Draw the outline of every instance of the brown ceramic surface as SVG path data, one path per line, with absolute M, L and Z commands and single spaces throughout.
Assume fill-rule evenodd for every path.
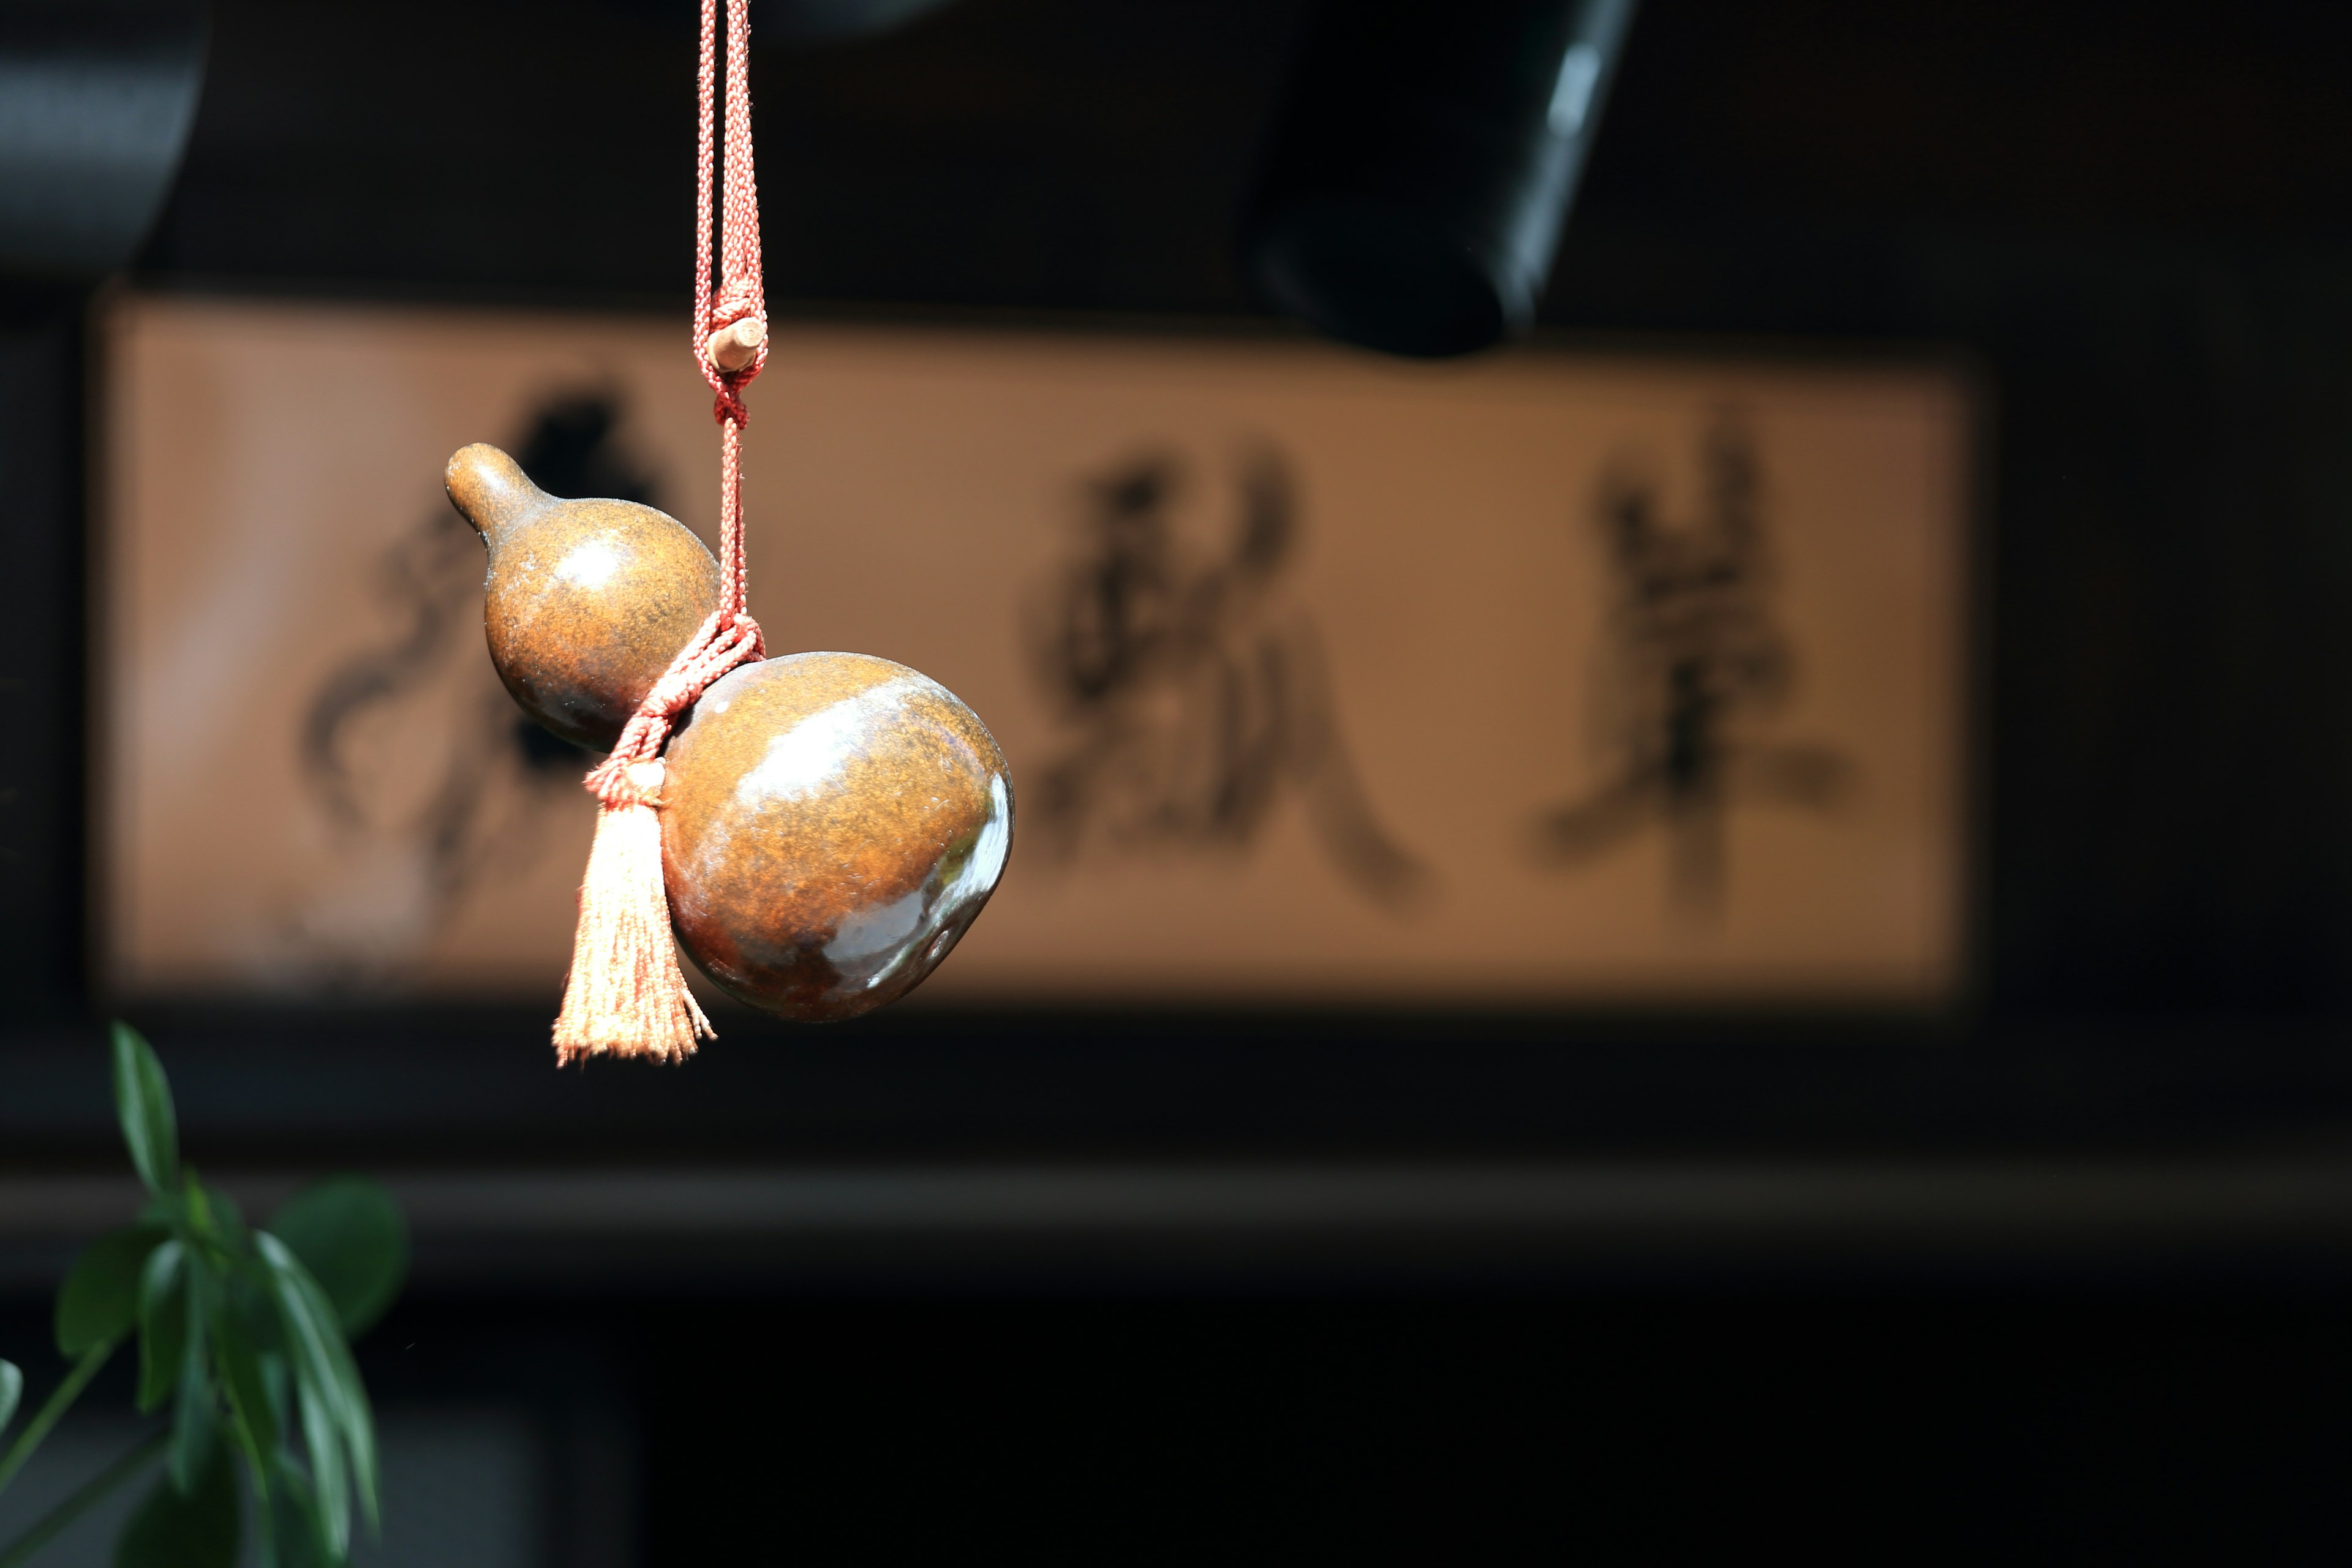
M 540 490 L 506 453 L 478 443 L 456 453 L 446 469 L 446 489 L 455 507 L 483 535 L 488 552 L 485 621 L 490 652 L 504 684 L 529 714 L 558 734 L 598 751 L 609 750 L 641 700 L 719 603 L 719 566 L 700 540 L 677 521 L 650 506 L 614 500 L 560 500 Z
M 1013 829 L 1011 783 L 1003 755 L 975 713 L 943 688 L 904 665 L 860 655 L 813 651 L 739 668 L 711 686 L 667 747 L 662 815 L 667 890 L 679 942 L 718 985 L 749 1005 L 794 1019 L 820 1021 L 849 1017 L 903 995 L 937 965 L 980 912 L 1002 873 Z

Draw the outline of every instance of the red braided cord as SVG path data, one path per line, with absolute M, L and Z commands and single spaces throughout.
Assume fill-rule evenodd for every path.
M 703 0 L 698 76 L 698 229 L 693 354 L 715 395 L 714 416 L 721 430 L 720 596 L 719 607 L 673 660 L 632 716 L 608 759 L 587 775 L 585 784 L 607 807 L 652 803 L 646 790 L 629 777 L 629 766 L 658 757 L 677 716 L 720 676 L 765 654 L 761 630 L 747 610 L 748 578 L 742 536 L 740 464 L 741 431 L 749 416 L 740 393 L 764 366 L 767 351 L 757 194 L 750 111 L 748 0 L 727 0 L 726 115 L 723 184 L 715 237 L 713 203 L 718 0 Z M 713 334 L 747 317 L 761 323 L 763 337 L 751 363 L 740 371 L 725 372 L 712 360 L 709 342 Z M 719 243 L 719 288 L 714 299 L 711 265 L 714 237 Z

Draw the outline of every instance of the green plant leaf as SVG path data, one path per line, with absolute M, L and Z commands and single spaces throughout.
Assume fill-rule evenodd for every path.
M 193 1184 L 201 1194 L 208 1213 L 212 1233 L 232 1249 L 241 1250 L 246 1245 L 247 1234 L 241 1208 L 227 1194 L 207 1184 Z
M 225 1311 L 233 1314 L 256 1352 L 264 1355 L 285 1349 L 285 1333 L 278 1315 L 271 1274 L 256 1255 L 250 1254 L 237 1260 L 235 1270 L 226 1281 L 227 1298 Z
M 289 1365 L 294 1376 L 301 1425 L 331 1552 L 338 1559 L 349 1552 L 350 1501 L 353 1487 L 372 1524 L 377 1519 L 375 1455 L 372 1413 L 330 1304 L 290 1249 L 269 1231 L 256 1232 L 257 1247 L 271 1272 L 273 1290 L 288 1336 Z
M 294 1384 L 287 1358 L 282 1348 L 275 1351 L 264 1350 L 259 1358 L 261 1378 L 270 1411 L 281 1435 L 289 1432 L 293 1417 Z
M 115 1568 L 235 1568 L 240 1531 L 240 1509 L 232 1458 L 226 1445 L 215 1444 L 189 1492 L 184 1496 L 167 1478 L 158 1483 L 131 1517 L 118 1541 L 113 1560 Z
M 322 1547 L 328 1556 L 338 1560 L 349 1554 L 351 1530 L 351 1480 L 347 1458 L 330 1395 L 300 1370 L 300 1360 L 296 1358 L 296 1404 L 316 1494 Z
M 320 1288 L 296 1265 L 296 1286 L 308 1301 L 310 1319 L 320 1326 L 332 1395 L 330 1404 L 349 1452 L 352 1482 L 370 1529 L 380 1529 L 377 1454 L 371 1405 L 363 1383 L 335 1322 L 333 1310 Z
M 168 1475 L 184 1494 L 191 1493 L 217 1447 L 219 1402 L 212 1381 L 207 1332 L 211 1300 L 218 1296 L 218 1281 L 211 1277 L 198 1258 L 192 1255 L 185 1262 L 186 1326 L 168 1454 Z
M 174 1407 L 167 1460 L 167 1475 L 173 1486 L 191 1491 L 216 1452 L 226 1450 L 220 1439 L 218 1408 L 207 1374 L 193 1374 L 181 1384 Z
M 168 1083 L 157 1057 L 143 1037 L 129 1026 L 118 1021 L 112 1027 L 112 1077 L 117 1112 L 134 1168 L 151 1192 L 162 1196 L 176 1188 L 179 1180 L 176 1123 Z
M 321 1510 L 307 1477 L 281 1452 L 273 1463 L 269 1494 L 270 1523 L 261 1568 L 334 1568 L 340 1560 L 332 1554 Z
M 164 1238 L 163 1231 L 149 1226 L 135 1226 L 107 1233 L 82 1251 L 59 1290 L 55 1310 L 55 1335 L 60 1353 L 74 1359 L 93 1347 L 120 1339 L 133 1328 L 138 1321 L 141 1273 L 149 1256 Z
M 347 1338 L 356 1338 L 377 1321 L 397 1297 L 408 1266 L 408 1241 L 404 1221 L 397 1205 L 379 1184 L 361 1175 L 339 1175 L 320 1180 L 293 1195 L 271 1218 L 268 1228 L 300 1261 L 326 1295 Z
M 221 1387 L 226 1398 L 232 1433 L 248 1460 L 257 1487 L 267 1492 L 269 1458 L 278 1446 L 278 1425 L 248 1319 L 232 1304 L 222 1312 L 214 1325 L 213 1346 Z
M 184 1273 L 184 1249 L 178 1240 L 165 1240 L 151 1252 L 142 1269 L 140 1294 L 140 1378 L 136 1404 L 142 1414 L 157 1408 L 177 1383 L 184 1358 L 188 1315 Z
M 0 1359 L 0 1432 L 4 1432 L 9 1425 L 21 1400 L 23 1386 L 23 1376 L 20 1369 L 12 1363 Z
M 218 1241 L 221 1232 L 213 1216 L 209 1200 L 209 1190 L 197 1179 L 194 1168 L 184 1169 L 183 1183 L 183 1208 L 186 1232 L 201 1241 Z

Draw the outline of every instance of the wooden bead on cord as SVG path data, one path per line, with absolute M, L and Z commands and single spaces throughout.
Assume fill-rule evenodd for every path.
M 722 373 L 733 374 L 748 368 L 757 356 L 765 338 L 765 325 L 756 317 L 746 317 L 710 335 L 707 342 L 707 351 L 710 359 Z

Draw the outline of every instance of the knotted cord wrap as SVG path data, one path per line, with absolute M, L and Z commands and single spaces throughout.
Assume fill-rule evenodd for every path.
M 581 892 L 580 919 L 562 1008 L 552 1033 L 560 1064 L 603 1054 L 681 1060 L 715 1034 L 685 982 L 676 950 L 664 879 L 659 816 L 664 771 L 661 756 L 677 716 L 730 669 L 765 657 L 761 629 L 747 609 L 748 582 L 742 538 L 740 469 L 741 431 L 749 416 L 741 393 L 764 367 L 768 351 L 750 104 L 748 0 L 727 0 L 724 158 L 717 215 L 718 288 L 713 291 L 714 167 L 718 132 L 718 0 L 703 0 L 700 41 L 697 257 L 693 354 L 714 395 L 714 416 L 721 433 L 720 589 L 719 606 L 682 648 L 632 715 L 610 755 L 583 780 L 600 803 L 596 832 Z M 717 363 L 713 337 L 748 319 L 760 324 L 760 341 L 748 363 L 731 372 Z

